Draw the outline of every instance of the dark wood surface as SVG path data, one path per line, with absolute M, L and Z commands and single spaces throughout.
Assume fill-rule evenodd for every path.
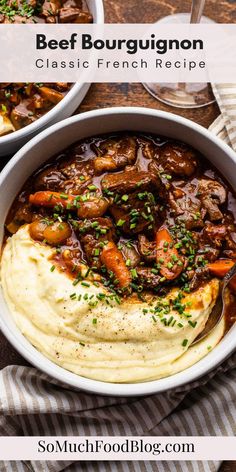
M 216 103 L 202 109 L 190 110 L 184 110 L 172 108 L 160 103 L 148 94 L 141 84 L 93 84 L 89 92 L 76 113 L 79 113 L 93 109 L 114 106 L 141 106 L 164 110 L 181 115 L 194 121 L 206 127 L 208 127 L 219 114 L 219 110 Z M 106 23 L 153 23 L 164 16 L 178 12 L 189 12 L 191 0 L 104 0 Z M 236 0 L 206 0 L 206 4 L 204 13 L 218 23 L 236 23 Z M 13 364 L 27 365 L 27 363 L 10 345 L 3 335 L 0 332 L 0 368 Z M 236 472 L 236 462 L 225 462 L 220 472 Z

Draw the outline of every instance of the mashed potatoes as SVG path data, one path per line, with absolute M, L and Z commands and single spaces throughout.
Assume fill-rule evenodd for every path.
M 56 267 L 53 271 L 51 257 L 53 249 L 30 239 L 27 224 L 8 240 L 2 254 L 1 278 L 4 295 L 7 303 L 17 325 L 26 338 L 48 358 L 57 364 L 77 374 L 90 378 L 108 382 L 134 382 L 155 379 L 171 375 L 194 364 L 219 342 L 224 332 L 224 319 L 208 337 L 194 346 L 189 348 L 192 342 L 203 329 L 217 298 L 219 287 L 218 279 L 214 279 L 180 301 L 186 307 L 182 316 L 172 307 L 168 314 L 163 315 L 163 306 L 178 298 L 179 289 L 173 289 L 162 302 L 156 297 L 152 299 L 152 305 L 133 298 L 120 302 L 111 298 L 103 285 L 97 286 L 90 282 L 73 284 L 73 280 Z M 155 308 L 162 306 L 160 312 Z

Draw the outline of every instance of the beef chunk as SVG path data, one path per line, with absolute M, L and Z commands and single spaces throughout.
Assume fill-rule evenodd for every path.
M 225 239 L 226 241 L 226 245 L 227 249 L 234 250 L 232 251 L 236 252 L 236 232 L 232 231 L 229 228 Z
M 137 144 L 135 139 L 131 137 L 126 137 L 119 140 L 107 140 L 101 144 L 98 150 L 97 150 L 101 155 L 94 159 L 94 168 L 96 174 L 101 174 L 107 171 L 115 171 L 124 168 L 125 166 L 133 164 L 135 162 L 137 155 Z
M 157 175 L 152 174 L 148 172 L 142 171 L 133 171 L 120 172 L 115 174 L 109 174 L 105 176 L 102 180 L 102 188 L 105 193 L 108 191 L 110 192 L 122 194 L 134 192 L 135 190 L 139 189 L 140 192 L 160 188 L 160 180 Z
M 141 139 L 141 147 L 143 156 L 147 159 L 152 160 L 158 155 L 159 155 L 159 148 L 156 146 L 155 146 L 153 142 L 146 139 Z
M 63 252 L 58 255 L 57 254 L 54 256 L 55 260 L 59 259 L 59 261 L 62 265 L 62 267 L 64 266 L 73 274 L 74 278 L 77 274 L 82 272 L 82 268 L 86 268 L 86 267 L 82 262 L 82 252 L 78 246 L 76 241 L 71 244 L 70 243 L 70 248 L 66 248 Z
M 83 162 L 80 156 L 78 157 L 74 157 L 70 159 L 63 160 L 59 165 L 59 169 L 67 179 L 71 179 L 79 177 L 84 177 L 88 175 L 93 175 L 93 170 L 90 162 Z
M 221 248 L 222 244 L 226 237 L 227 233 L 227 226 L 224 224 L 215 225 L 211 223 L 207 223 L 202 232 L 201 237 L 201 241 L 203 244 L 206 243 L 210 243 L 217 248 Z
M 54 16 L 57 15 L 57 14 L 60 7 L 60 1 L 58 0 L 51 1 L 49 0 L 45 0 L 42 5 L 42 11 L 41 13 L 44 18 L 56 17 Z
M 65 176 L 58 170 L 56 170 L 54 166 L 47 168 L 36 176 L 34 183 L 34 187 L 36 191 L 41 190 L 50 190 L 57 191 L 62 186 L 64 181 L 65 181 Z
M 81 24 L 85 24 L 94 22 L 93 21 L 93 16 L 89 13 L 91 12 L 85 11 L 81 11 L 77 16 L 75 20 L 74 19 L 74 23 Z
M 173 185 L 171 190 L 169 194 L 169 204 L 171 209 L 171 213 L 176 219 L 180 223 L 184 223 L 187 229 L 200 228 L 204 225 L 203 221 L 204 213 L 201 208 L 201 201 L 196 197 L 197 191 L 196 184 L 191 182 L 187 184 L 185 182 L 182 187 L 177 184 Z
M 220 251 L 227 235 L 227 226 L 223 224 L 217 225 L 207 222 L 202 231 L 198 236 L 198 249 L 197 254 L 195 260 L 196 263 L 201 266 L 202 261 L 206 260 L 210 262 L 213 262 L 219 257 Z
M 200 180 L 199 183 L 198 192 L 203 206 L 208 214 L 211 221 L 217 221 L 222 219 L 223 215 L 220 209 L 219 210 L 219 205 L 223 204 L 226 200 L 227 195 L 224 187 L 217 181 L 205 178 Z
M 215 247 L 213 247 L 209 244 L 210 245 L 206 245 L 198 250 L 195 260 L 195 263 L 200 266 L 202 265 L 202 261 L 214 262 L 214 261 L 218 259 L 220 252 L 220 250 Z
M 81 163 L 74 159 L 67 164 L 63 164 L 57 169 L 54 167 L 48 167 L 43 171 L 38 174 L 35 180 L 35 190 L 49 190 L 62 191 L 75 195 L 81 194 L 85 191 L 87 187 L 91 182 L 91 176 L 89 175 L 90 167 L 86 166 L 82 173 Z
M 80 14 L 80 10 L 78 8 L 68 7 L 63 7 L 65 8 L 60 8 L 59 13 L 59 23 L 73 23 L 76 19 L 79 14 Z
M 223 256 L 227 258 L 236 260 L 236 252 L 235 250 L 225 249 L 223 252 Z
M 20 129 L 32 123 L 36 120 L 36 117 L 31 115 L 27 109 L 20 104 L 12 110 L 10 117 L 10 119 L 13 125 L 16 130 Z
M 115 221 L 118 229 L 128 235 L 136 234 L 147 230 L 151 233 L 154 229 L 158 218 L 158 211 L 153 194 L 149 192 L 135 192 L 129 195 L 125 194 L 126 199 L 127 197 L 129 198 L 125 201 L 122 200 L 123 197 L 115 203 L 111 204 L 110 211 Z
M 26 204 L 21 205 L 17 210 L 13 218 L 7 225 L 7 229 L 10 233 L 14 234 L 18 230 L 20 226 L 26 223 L 31 223 L 33 219 L 33 215 L 32 208 L 30 204 L 26 203 Z
M 62 191 L 69 194 L 74 195 L 80 195 L 86 192 L 88 185 L 92 183 L 92 178 L 86 175 L 83 181 L 81 181 L 80 177 L 75 177 L 71 179 L 61 182 L 60 189 Z
M 158 165 L 167 173 L 173 175 L 190 177 L 194 173 L 197 167 L 198 163 L 196 152 L 188 146 L 184 144 L 176 143 L 166 143 L 161 149 L 161 153 L 157 160 Z
M 138 277 L 138 284 L 143 286 L 146 289 L 154 289 L 158 287 L 160 280 L 160 275 L 153 273 L 153 269 L 149 267 L 138 267 L 136 269 Z
M 224 256 L 234 259 L 236 259 L 236 237 L 235 226 L 231 220 L 230 222 L 226 216 L 225 220 L 225 224 L 227 224 L 227 233 L 225 237 L 225 248 L 223 252 Z
M 75 23 L 79 24 L 88 23 L 92 23 L 92 16 L 89 12 L 83 11 L 82 12 L 79 8 L 66 6 L 68 7 L 66 7 L 60 8 L 59 13 L 59 23 Z
M 192 291 L 196 290 L 209 279 L 209 271 L 207 267 L 202 267 L 204 268 L 199 268 L 195 271 L 193 276 L 189 285 L 190 290 Z
M 91 162 L 89 161 L 86 162 L 82 161 L 80 157 L 74 157 L 68 160 L 64 160 L 59 166 L 58 170 L 64 175 L 65 179 L 60 185 L 60 189 L 64 191 L 65 193 L 69 193 L 74 195 L 78 195 L 83 193 L 86 189 L 88 185 L 92 183 L 93 172 L 93 168 Z
M 92 219 L 77 223 L 76 233 L 80 241 L 88 262 L 92 266 L 98 268 L 99 270 L 101 266 L 100 257 L 101 250 L 106 241 L 114 241 L 116 238 L 115 231 L 112 222 L 109 218 L 103 218 L 99 217 L 101 218 Z
M 139 253 L 141 254 L 142 258 L 146 260 L 148 262 L 152 262 L 156 261 L 156 245 L 155 241 L 151 241 L 151 242 L 147 239 L 145 235 L 138 235 L 138 245 Z
M 56 22 L 56 17 L 54 16 L 48 16 L 45 18 L 45 22 L 48 24 L 55 24 Z
M 141 259 L 139 254 L 135 247 L 132 243 L 131 241 L 123 241 L 119 243 L 119 246 L 118 246 L 121 251 L 124 258 L 127 264 L 127 267 L 133 268 L 137 266 L 139 264 L 140 260 Z

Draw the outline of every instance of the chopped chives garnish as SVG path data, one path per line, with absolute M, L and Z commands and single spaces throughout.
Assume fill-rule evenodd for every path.
M 192 327 L 195 328 L 197 324 L 197 321 L 194 322 L 190 320 L 188 320 L 188 324 Z
M 131 271 L 130 271 L 133 278 L 137 278 L 138 276 L 136 269 L 131 269 Z
M 86 282 L 82 281 L 84 282 L 81 282 L 81 286 L 82 285 L 86 287 L 90 287 L 90 284 Z
M 117 226 L 120 227 L 124 225 L 125 221 L 126 220 L 119 219 L 117 223 Z

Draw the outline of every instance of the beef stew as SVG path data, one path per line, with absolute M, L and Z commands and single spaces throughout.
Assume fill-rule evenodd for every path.
M 54 263 L 76 281 L 83 279 L 84 264 L 114 294 L 122 298 L 134 296 L 144 300 L 151 294 L 164 295 L 174 286 L 186 293 L 193 291 L 214 277 L 222 279 L 236 261 L 236 198 L 234 192 L 215 168 L 199 153 L 188 145 L 158 136 L 128 133 L 91 138 L 70 147 L 49 161 L 28 180 L 12 206 L 6 222 L 6 237 L 16 232 L 22 225 L 29 223 L 31 237 L 42 244 L 53 246 L 55 250 Z M 228 313 L 229 327 L 234 320 L 236 280 L 232 282 Z

